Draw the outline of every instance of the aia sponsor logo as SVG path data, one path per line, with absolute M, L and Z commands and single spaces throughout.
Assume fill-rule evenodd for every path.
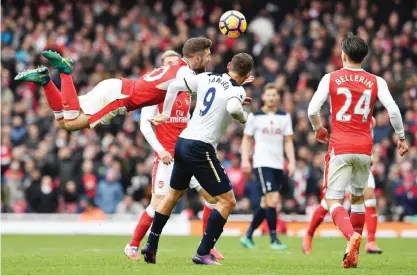
M 266 127 L 262 129 L 262 133 L 266 135 L 281 135 L 281 129 L 279 128 L 270 127 Z

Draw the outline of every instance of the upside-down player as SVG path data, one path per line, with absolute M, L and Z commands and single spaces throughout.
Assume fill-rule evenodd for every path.
M 178 77 L 182 77 L 196 73 L 204 72 L 207 65 L 211 60 L 210 49 L 212 42 L 206 38 L 190 38 L 184 45 L 183 52 L 184 59 L 179 59 L 167 66 L 162 66 L 136 80 L 122 78 L 118 79 L 107 79 L 102 81 L 86 94 L 78 97 L 71 75 L 73 67 L 73 62 L 52 51 L 45 51 L 41 53 L 60 73 L 62 94 L 50 79 L 48 69 L 42 66 L 37 69 L 24 71 L 16 76 L 14 80 L 34 82 L 42 85 L 48 102 L 60 127 L 70 130 L 78 130 L 88 128 L 94 128 L 101 124 L 108 124 L 117 115 L 123 115 L 133 110 L 163 102 L 169 83 Z
M 366 252 L 370 254 L 381 254 L 382 250 L 380 249 L 375 241 L 375 236 L 377 228 L 376 196 L 375 193 L 375 180 L 373 174 L 371 172 L 367 181 L 367 186 L 364 191 L 365 218 L 365 222 L 367 229 L 368 237 L 366 247 Z M 329 210 L 325 199 L 323 198 L 318 206 L 315 210 L 313 214 L 312 218 L 309 224 L 308 229 L 303 239 L 302 249 L 305 254 L 311 254 L 312 250 L 312 243 L 315 231 L 319 227 Z M 371 128 L 373 128 L 375 124 L 375 118 L 372 118 Z
M 191 96 L 186 92 L 182 92 L 178 94 L 171 112 L 170 119 L 164 124 L 156 126 L 154 131 L 149 120 L 158 114 L 162 112 L 163 104 L 154 105 L 142 108 L 140 129 L 144 136 L 155 152 L 155 159 L 152 178 L 152 195 L 151 202 L 141 216 L 134 232 L 131 242 L 126 245 L 124 252 L 130 260 L 139 260 L 138 248 L 142 239 L 146 234 L 152 223 L 155 213 L 155 209 L 167 193 L 169 188 L 169 184 L 173 167 L 173 160 L 175 144 L 180 134 L 186 128 L 190 115 L 190 104 Z M 203 233 L 207 224 L 207 220 L 216 202 L 206 191 L 202 189 L 194 176 L 190 183 L 190 188 L 196 189 L 206 200 L 203 212 Z M 167 66 L 170 62 L 174 62 L 181 58 L 179 54 L 171 50 L 165 52 L 162 56 L 162 65 Z M 218 251 L 214 249 L 210 252 L 219 260 L 225 259 Z
M 325 143 L 330 142 L 326 158 L 324 182 L 326 202 L 328 206 L 334 223 L 341 231 L 348 241 L 346 252 L 343 259 L 343 268 L 356 267 L 358 263 L 359 251 L 362 239 L 362 231 L 365 220 L 364 191 L 370 171 L 371 157 L 373 141 L 371 133 L 372 110 L 378 97 L 388 112 L 391 123 L 399 139 L 397 147 L 401 156 L 408 152 L 408 145 L 405 139 L 405 134 L 400 112 L 390 93 L 386 81 L 361 69 L 361 64 L 368 52 L 368 46 L 364 40 L 351 34 L 342 41 L 342 55 L 343 69 L 324 75 L 308 107 L 308 115 L 318 141 Z M 330 95 L 332 129 L 329 141 L 327 130 L 321 124 L 320 113 L 321 107 Z M 351 217 L 342 206 L 347 186 L 351 194 Z

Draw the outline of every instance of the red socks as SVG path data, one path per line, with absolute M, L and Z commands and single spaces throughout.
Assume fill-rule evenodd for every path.
M 345 237 L 349 240 L 351 236 L 355 233 L 355 231 L 350 221 L 348 212 L 339 204 L 337 203 L 332 206 L 330 211 L 334 224 L 338 227 Z
M 365 219 L 367 227 L 368 238 L 368 242 L 373 242 L 375 241 L 375 237 L 377 226 L 377 220 L 378 218 L 375 206 L 371 207 L 366 207 L 365 210 Z
M 365 221 L 365 208 L 364 204 L 355 204 L 351 206 L 351 212 L 350 217 L 351 223 L 355 231 L 361 235 L 362 235 L 364 225 Z
M 53 111 L 56 120 L 59 121 L 63 119 L 64 118 L 63 111 L 62 99 L 60 91 L 58 89 L 52 81 L 51 80 L 44 86 L 43 86 L 46 98 L 49 105 Z
M 79 116 L 80 112 L 80 105 L 78 97 L 72 78 L 72 76 L 67 74 L 61 73 L 60 75 L 61 79 L 62 101 L 63 106 L 64 110 L 64 116 L 65 120 L 73 120 L 77 118 Z
M 146 234 L 150 227 L 153 221 L 154 211 L 153 209 L 148 207 L 145 211 L 141 216 L 139 221 L 134 231 L 133 237 L 131 242 L 129 244 L 133 247 L 139 247 L 141 241 Z M 149 212 L 153 212 L 153 213 L 152 217 L 147 213 Z
M 206 202 L 203 209 L 202 221 L 203 223 L 203 236 L 207 226 L 207 222 L 209 217 L 212 212 L 214 206 L 210 206 L 210 204 Z
M 319 227 L 322 222 L 328 211 L 320 204 L 315 210 L 314 212 L 308 228 L 307 233 L 310 236 L 314 236 L 315 230 Z

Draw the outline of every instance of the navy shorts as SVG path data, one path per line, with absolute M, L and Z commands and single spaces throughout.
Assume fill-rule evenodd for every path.
M 270 192 L 280 192 L 283 187 L 283 186 L 287 186 L 288 182 L 287 176 L 284 174 L 283 170 L 265 167 L 262 167 L 258 168 L 254 168 L 254 172 L 256 176 L 256 178 L 262 189 L 262 191 L 264 195 Z
M 204 189 L 212 196 L 220 195 L 232 190 L 232 186 L 228 177 L 220 162 L 217 158 L 215 150 L 212 145 L 201 141 L 186 139 L 180 137 L 177 141 L 174 156 L 174 164 L 170 184 L 171 188 L 178 190 L 184 190 L 188 188 L 192 176 L 195 176 L 202 187 Z

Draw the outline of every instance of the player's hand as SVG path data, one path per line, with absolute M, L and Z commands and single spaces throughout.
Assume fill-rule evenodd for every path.
M 403 156 L 408 152 L 409 148 L 407 141 L 404 139 L 402 140 L 398 140 L 397 147 L 397 148 L 399 152 L 400 156 Z
M 294 163 L 289 163 L 287 168 L 288 172 L 288 176 L 291 177 L 293 177 L 295 172 L 296 167 Z
M 160 153 L 159 152 L 159 156 L 161 160 L 164 163 L 162 164 L 169 165 L 172 161 L 173 163 L 173 159 L 171 155 L 168 151 L 165 150 Z
M 328 136 L 328 132 L 327 129 L 322 126 L 318 128 L 317 128 L 315 132 L 315 137 L 318 142 L 323 143 L 327 143 L 329 140 Z
M 245 97 L 244 101 L 243 101 L 242 105 L 247 105 L 251 103 L 252 102 L 252 98 L 248 97 Z
M 149 120 L 151 124 L 153 124 L 155 126 L 159 125 L 167 121 L 169 118 L 162 114 L 159 114 L 157 115 L 153 118 Z
M 253 75 L 251 75 L 241 84 L 242 86 L 253 82 L 255 78 Z
M 242 161 L 241 166 L 243 172 L 247 174 L 250 174 L 252 171 L 252 167 L 250 161 Z

